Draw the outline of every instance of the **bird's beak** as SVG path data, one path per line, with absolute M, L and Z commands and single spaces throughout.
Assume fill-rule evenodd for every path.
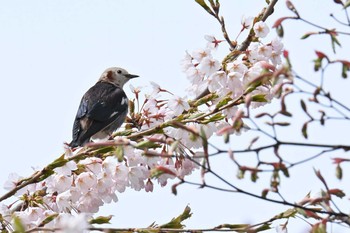
M 125 74 L 126 77 L 130 79 L 134 78 L 139 77 L 138 75 L 130 74 Z

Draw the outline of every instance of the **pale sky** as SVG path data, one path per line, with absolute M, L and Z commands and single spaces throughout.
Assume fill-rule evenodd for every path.
M 0 0 L 0 75 L 1 79 L 0 96 L 2 107 L 0 118 L 1 140 L 0 185 L 5 182 L 9 173 L 16 172 L 23 176 L 31 175 L 32 167 L 42 167 L 59 157 L 63 151 L 63 142 L 71 141 L 71 129 L 80 99 L 87 89 L 95 83 L 104 69 L 113 66 L 123 67 L 131 73 L 140 75 L 139 79 L 130 81 L 133 86 L 145 86 L 152 80 L 180 96 L 186 95 L 184 90 L 188 83 L 181 69 L 180 62 L 186 52 L 206 46 L 204 35 L 213 35 L 222 39 L 220 25 L 193 0 L 166 1 L 162 0 L 145 1 L 141 0 L 88 0 L 62 0 L 40 1 L 14 0 L 10 1 Z M 271 204 L 238 194 L 232 194 L 186 186 L 179 188 L 177 197 L 171 194 L 170 185 L 164 188 L 156 187 L 153 193 L 130 191 L 118 195 L 119 201 L 104 207 L 101 215 L 114 214 L 113 227 L 146 227 L 154 221 L 164 223 L 180 213 L 188 203 L 194 213 L 192 218 L 186 221 L 186 225 L 193 228 L 212 227 L 224 223 L 255 223 L 266 220 L 289 207 Z M 240 29 L 241 16 L 253 16 L 260 12 L 266 1 L 261 0 L 221 0 L 222 13 L 225 17 L 228 31 L 234 39 Z M 285 26 L 286 40 L 285 44 L 294 59 L 294 67 L 308 75 L 313 73 L 312 69 L 303 70 L 306 64 L 312 68 L 311 62 L 313 50 L 317 48 L 317 43 L 311 41 L 302 46 L 314 47 L 304 54 L 300 41 L 292 42 L 302 35 L 299 30 L 294 34 L 294 29 L 302 24 L 291 23 Z M 320 21 L 331 12 L 338 12 L 338 9 L 323 8 L 317 0 L 309 1 L 301 9 L 295 4 L 300 11 L 305 13 L 312 9 L 310 19 Z M 277 5 L 276 12 L 267 22 L 271 26 L 276 19 L 285 15 L 292 15 L 281 0 Z M 236 171 L 227 167 L 227 157 L 223 156 L 215 162 L 218 167 L 235 176 Z M 298 193 L 292 176 L 289 182 L 291 193 L 296 192 L 296 201 L 307 193 Z M 216 58 L 221 60 L 228 51 L 226 44 L 217 51 Z M 299 220 L 295 229 L 302 231 L 308 225 Z M 242 187 L 251 187 L 255 190 L 254 183 L 242 183 Z M 129 84 L 124 88 L 130 96 Z M 335 173 L 332 166 L 330 172 Z

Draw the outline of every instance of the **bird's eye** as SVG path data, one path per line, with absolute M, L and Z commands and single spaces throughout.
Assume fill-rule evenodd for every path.
M 121 70 L 117 70 L 117 73 L 120 74 L 123 72 Z

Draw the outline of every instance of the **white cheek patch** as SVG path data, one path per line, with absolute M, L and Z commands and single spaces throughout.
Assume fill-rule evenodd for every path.
M 121 101 L 121 105 L 129 104 L 128 103 L 128 99 L 124 97 L 123 97 Z

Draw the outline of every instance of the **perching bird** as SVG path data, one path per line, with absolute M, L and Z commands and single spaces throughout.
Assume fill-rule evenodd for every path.
M 83 146 L 92 139 L 104 139 L 110 137 L 112 133 L 122 125 L 126 117 L 128 110 L 128 99 L 123 89 L 124 84 L 130 80 L 130 79 L 138 77 L 138 75 L 129 74 L 126 70 L 117 67 L 113 67 L 105 70 L 96 84 L 87 91 L 82 98 L 75 119 L 73 127 L 73 139 L 69 146 L 73 148 L 79 146 Z

